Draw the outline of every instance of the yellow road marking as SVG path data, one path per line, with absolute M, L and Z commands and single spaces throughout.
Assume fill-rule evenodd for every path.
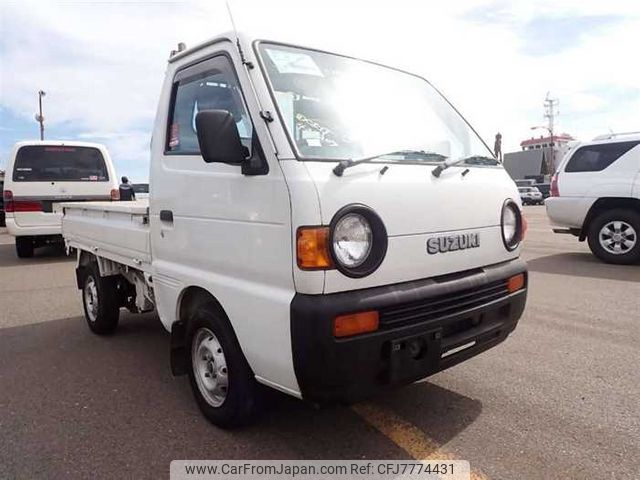
M 421 430 L 392 412 L 382 407 L 369 403 L 361 403 L 351 406 L 352 410 L 411 456 L 416 460 L 437 461 L 449 461 L 459 459 L 456 455 L 443 449 L 439 444 L 429 437 Z M 471 480 L 488 480 L 487 475 L 471 469 Z

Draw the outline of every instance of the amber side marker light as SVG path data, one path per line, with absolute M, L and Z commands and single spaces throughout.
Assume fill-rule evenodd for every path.
M 297 232 L 297 239 L 296 243 L 297 259 L 298 266 L 302 269 L 307 270 L 315 270 L 328 269 L 333 267 L 333 263 L 329 251 L 329 227 L 300 227 Z
M 365 311 L 356 313 L 343 315 L 335 317 L 333 331 L 335 337 L 340 338 L 374 331 L 378 330 L 379 324 L 379 313 L 376 311 Z
M 518 274 L 508 279 L 507 284 L 508 290 L 510 294 L 524 288 L 525 280 L 525 274 Z

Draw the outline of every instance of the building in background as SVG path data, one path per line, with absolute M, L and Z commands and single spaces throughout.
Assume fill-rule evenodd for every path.
M 523 151 L 527 150 L 531 150 L 544 148 L 555 147 L 560 150 L 566 148 L 569 143 L 575 140 L 572 136 L 564 132 L 563 134 L 551 136 L 541 136 L 538 138 L 531 137 L 530 139 L 522 141 L 520 145 Z
M 535 179 L 537 183 L 544 181 L 549 174 L 549 167 L 551 156 L 551 148 L 542 148 L 508 153 L 504 155 L 503 165 L 513 180 L 531 179 Z
M 564 156 L 570 148 L 575 139 L 569 134 L 563 133 L 563 134 L 551 136 L 541 136 L 524 140 L 520 143 L 521 151 L 508 153 L 504 154 L 504 166 L 514 180 L 519 179 L 535 178 L 542 177 L 544 180 L 539 181 L 548 181 L 548 176 L 554 173 Z
M 532 138 L 522 141 L 520 144 L 522 151 L 539 150 L 543 150 L 547 149 L 545 156 L 547 163 L 547 168 L 551 174 L 556 170 L 565 154 L 567 153 L 575 139 L 575 138 L 566 133 L 562 133 L 562 134 L 550 136 L 541 136 L 538 138 Z
M 508 153 L 505 154 L 503 163 L 505 168 L 514 180 L 529 179 L 534 179 L 539 183 L 548 182 L 550 176 L 555 172 L 563 158 L 570 148 L 575 139 L 567 133 L 555 134 L 555 122 L 558 112 L 559 100 L 551 97 L 548 92 L 544 101 L 544 117 L 546 121 L 546 125 L 531 126 L 531 130 L 543 129 L 547 132 L 546 136 L 532 137 L 520 143 L 521 151 Z

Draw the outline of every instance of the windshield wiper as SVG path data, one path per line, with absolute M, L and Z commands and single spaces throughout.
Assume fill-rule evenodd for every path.
M 368 162 L 374 159 L 391 155 L 402 155 L 409 156 L 408 160 L 442 161 L 446 159 L 446 156 L 435 152 L 428 152 L 420 150 L 400 150 L 372 156 L 356 160 L 351 160 L 351 159 L 342 161 L 334 167 L 333 172 L 336 176 L 341 176 L 346 169 L 362 163 Z
M 475 155 L 476 156 L 471 156 L 452 160 L 448 160 L 439 165 L 432 170 L 432 175 L 435 177 L 439 177 L 442 172 L 448 168 L 464 162 L 464 163 L 474 165 L 497 165 L 498 163 L 496 159 L 490 157 Z
M 471 156 L 464 159 L 465 163 L 471 165 L 486 165 L 491 166 L 499 164 L 498 160 L 492 157 L 483 156 L 479 155 L 474 155 L 476 156 Z

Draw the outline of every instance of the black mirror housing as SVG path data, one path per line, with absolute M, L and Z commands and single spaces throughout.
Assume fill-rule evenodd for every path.
M 244 162 L 248 153 L 246 147 L 243 146 L 232 114 L 226 110 L 202 110 L 196 114 L 195 122 L 200 151 L 205 162 L 210 163 L 218 162 L 238 165 Z

